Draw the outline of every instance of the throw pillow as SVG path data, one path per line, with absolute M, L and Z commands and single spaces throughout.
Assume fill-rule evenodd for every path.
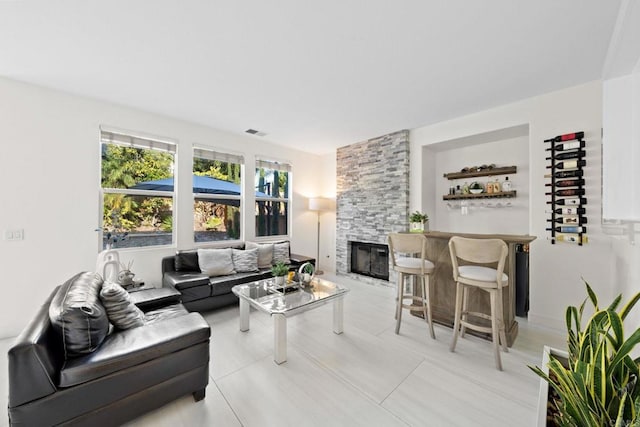
M 260 244 L 253 242 L 246 242 L 245 248 L 248 249 L 258 248 L 258 268 L 270 268 L 273 261 L 273 257 L 274 243 Z
M 273 255 L 273 265 L 279 262 L 283 262 L 285 264 L 290 264 L 290 246 L 289 242 L 278 243 L 274 244 Z
M 240 272 L 254 272 L 258 271 L 258 247 L 253 249 L 248 249 L 244 250 L 232 249 L 232 256 L 233 264 L 235 271 Z
M 197 252 L 193 250 L 186 251 L 178 251 L 175 256 L 174 261 L 175 271 L 199 271 L 198 256 Z
M 100 298 L 106 310 L 109 321 L 117 328 L 123 330 L 145 325 L 144 317 L 144 313 L 136 306 L 131 301 L 129 293 L 118 284 L 111 282 L 105 282 L 100 293 Z
M 49 306 L 49 315 L 52 326 L 57 332 L 61 334 L 64 351 L 65 359 L 90 353 L 97 349 L 108 334 L 109 324 L 106 312 L 99 299 L 100 290 L 103 284 L 102 278 L 96 273 L 83 272 L 76 275 L 60 286 Z
M 198 257 L 198 261 L 201 272 L 206 274 L 209 276 L 219 276 L 233 274 L 235 273 L 232 258 L 232 248 L 227 248 L 223 249 L 197 249 Z

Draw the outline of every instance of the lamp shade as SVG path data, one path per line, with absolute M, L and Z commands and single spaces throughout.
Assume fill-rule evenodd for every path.
M 333 207 L 332 199 L 316 197 L 314 198 L 309 198 L 309 210 L 314 211 L 330 211 Z

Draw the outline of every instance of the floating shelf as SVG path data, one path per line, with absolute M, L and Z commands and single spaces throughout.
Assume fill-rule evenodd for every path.
M 461 172 L 453 172 L 444 174 L 444 177 L 450 180 L 461 179 L 475 177 L 480 177 L 500 175 L 510 174 L 514 174 L 518 171 L 516 166 L 510 166 L 508 167 L 498 167 L 491 169 L 484 169 L 479 171 Z
M 452 200 L 475 199 L 502 198 L 509 198 L 516 197 L 516 191 L 507 191 L 509 192 L 489 193 L 470 194 L 448 195 L 443 195 L 443 200 Z

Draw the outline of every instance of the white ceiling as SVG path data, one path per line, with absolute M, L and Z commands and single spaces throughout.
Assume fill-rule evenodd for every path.
M 268 0 L 152 0 L 68 0 L 58 1 L 0 0 L 0 75 L 195 122 L 241 134 L 250 127 L 269 134 L 262 139 L 316 153 L 327 153 L 335 148 L 402 129 L 418 127 L 600 78 L 620 4 L 620 0 L 395 0 Z

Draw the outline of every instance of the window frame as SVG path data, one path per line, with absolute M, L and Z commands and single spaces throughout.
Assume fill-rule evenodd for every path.
M 292 163 L 288 161 L 273 160 L 266 157 L 256 156 L 253 180 L 255 187 L 255 182 L 256 174 L 258 169 L 267 169 L 280 171 L 288 174 L 287 179 L 288 187 L 287 185 L 288 194 L 284 197 L 261 197 L 256 195 L 254 198 L 253 217 L 254 236 L 257 241 L 271 241 L 285 238 L 290 240 L 291 236 L 292 217 L 291 212 L 293 191 L 292 190 Z M 258 228 L 256 224 L 256 210 L 258 202 L 269 202 L 286 203 L 288 208 L 286 221 L 287 229 L 287 233 L 283 234 L 260 236 L 258 234 Z M 256 186 L 255 192 L 259 191 Z
M 193 161 L 196 157 L 208 160 L 216 160 L 231 163 L 234 159 L 240 166 L 240 193 L 238 196 L 232 195 L 204 193 L 195 193 L 191 184 L 192 201 L 191 205 L 192 217 L 192 235 L 194 246 L 214 246 L 218 244 L 229 243 L 236 243 L 244 240 L 245 232 L 244 221 L 245 215 L 244 208 L 246 204 L 245 202 L 244 179 L 246 170 L 244 156 L 241 154 L 231 152 L 227 150 L 223 150 L 213 147 L 208 147 L 203 145 L 195 144 L 192 147 L 192 156 L 191 179 L 193 179 L 194 172 L 193 169 Z M 219 240 L 215 240 L 200 242 L 195 242 L 195 225 L 193 222 L 194 206 L 197 199 L 210 200 L 239 200 L 240 224 L 240 233 L 238 239 Z M 200 157 L 195 155 L 198 150 L 205 151 L 212 153 L 212 157 Z
M 131 196 L 158 197 L 171 198 L 172 225 L 171 238 L 171 243 L 167 244 L 126 247 L 117 247 L 111 248 L 120 251 L 132 251 L 159 248 L 166 248 L 177 247 L 177 196 L 178 176 L 177 172 L 178 158 L 177 141 L 162 137 L 137 132 L 118 129 L 100 125 L 98 142 L 99 154 L 99 163 L 98 186 L 99 190 L 98 235 L 98 246 L 99 252 L 108 249 L 103 247 L 104 241 L 104 202 L 105 194 L 122 194 Z M 109 144 L 124 147 L 153 150 L 171 153 L 173 157 L 173 191 L 148 190 L 102 187 L 102 148 L 103 144 Z

